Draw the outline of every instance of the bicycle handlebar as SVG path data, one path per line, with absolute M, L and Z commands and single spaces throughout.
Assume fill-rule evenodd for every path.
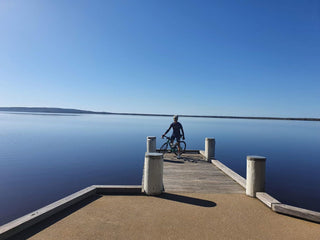
M 165 135 L 164 136 L 165 138 L 169 140 L 171 140 L 171 138 Z
M 172 140 L 170 139 L 172 138 L 165 135 L 162 136 L 164 137 L 168 140 Z M 183 139 L 185 138 L 183 137 L 182 137 Z

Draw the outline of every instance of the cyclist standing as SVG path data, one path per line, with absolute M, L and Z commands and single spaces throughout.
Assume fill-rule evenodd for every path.
M 173 118 L 174 122 L 172 123 L 171 124 L 167 130 L 162 136 L 162 138 L 169 132 L 172 127 L 173 131 L 171 138 L 171 144 L 175 141 L 175 138 L 178 144 L 178 153 L 177 158 L 179 159 L 181 158 L 180 153 L 180 139 L 182 135 L 183 141 L 185 138 L 183 128 L 181 124 L 181 123 L 178 122 L 178 115 L 174 115 Z

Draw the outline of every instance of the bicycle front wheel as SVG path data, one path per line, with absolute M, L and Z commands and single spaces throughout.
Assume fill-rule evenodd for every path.
M 184 141 L 180 141 L 180 149 L 181 153 L 185 153 L 186 151 L 186 143 Z
M 186 143 L 184 141 L 180 141 L 180 154 L 185 153 L 186 147 Z M 175 146 L 175 151 L 174 152 L 177 156 L 178 152 L 178 148 L 179 147 Z

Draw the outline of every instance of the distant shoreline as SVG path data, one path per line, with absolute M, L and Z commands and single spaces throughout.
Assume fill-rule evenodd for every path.
M 118 115 L 141 116 L 151 116 L 166 117 L 170 117 L 174 114 L 157 114 L 135 113 L 121 113 L 105 112 L 101 112 L 82 110 L 75 109 L 55 108 L 32 107 L 0 107 L 0 111 L 4 112 L 8 112 L 31 113 L 50 113 L 55 114 L 53 113 L 68 114 L 93 114 L 114 115 Z M 280 120 L 303 121 L 320 121 L 320 118 L 306 118 L 284 117 L 261 117 L 239 116 L 224 116 L 202 115 L 189 115 L 181 114 L 180 117 L 204 118 L 208 118 L 229 119 L 242 119 L 265 120 Z

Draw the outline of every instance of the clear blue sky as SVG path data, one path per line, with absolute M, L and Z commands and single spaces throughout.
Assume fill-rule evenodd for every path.
M 24 106 L 59 107 L 118 112 L 168 113 L 187 114 L 313 117 L 320 117 L 320 0 L 256 1 L 222 0 L 218 1 L 180 0 L 173 1 L 103 0 L 99 1 L 63 0 L 0 0 L 0 106 Z

